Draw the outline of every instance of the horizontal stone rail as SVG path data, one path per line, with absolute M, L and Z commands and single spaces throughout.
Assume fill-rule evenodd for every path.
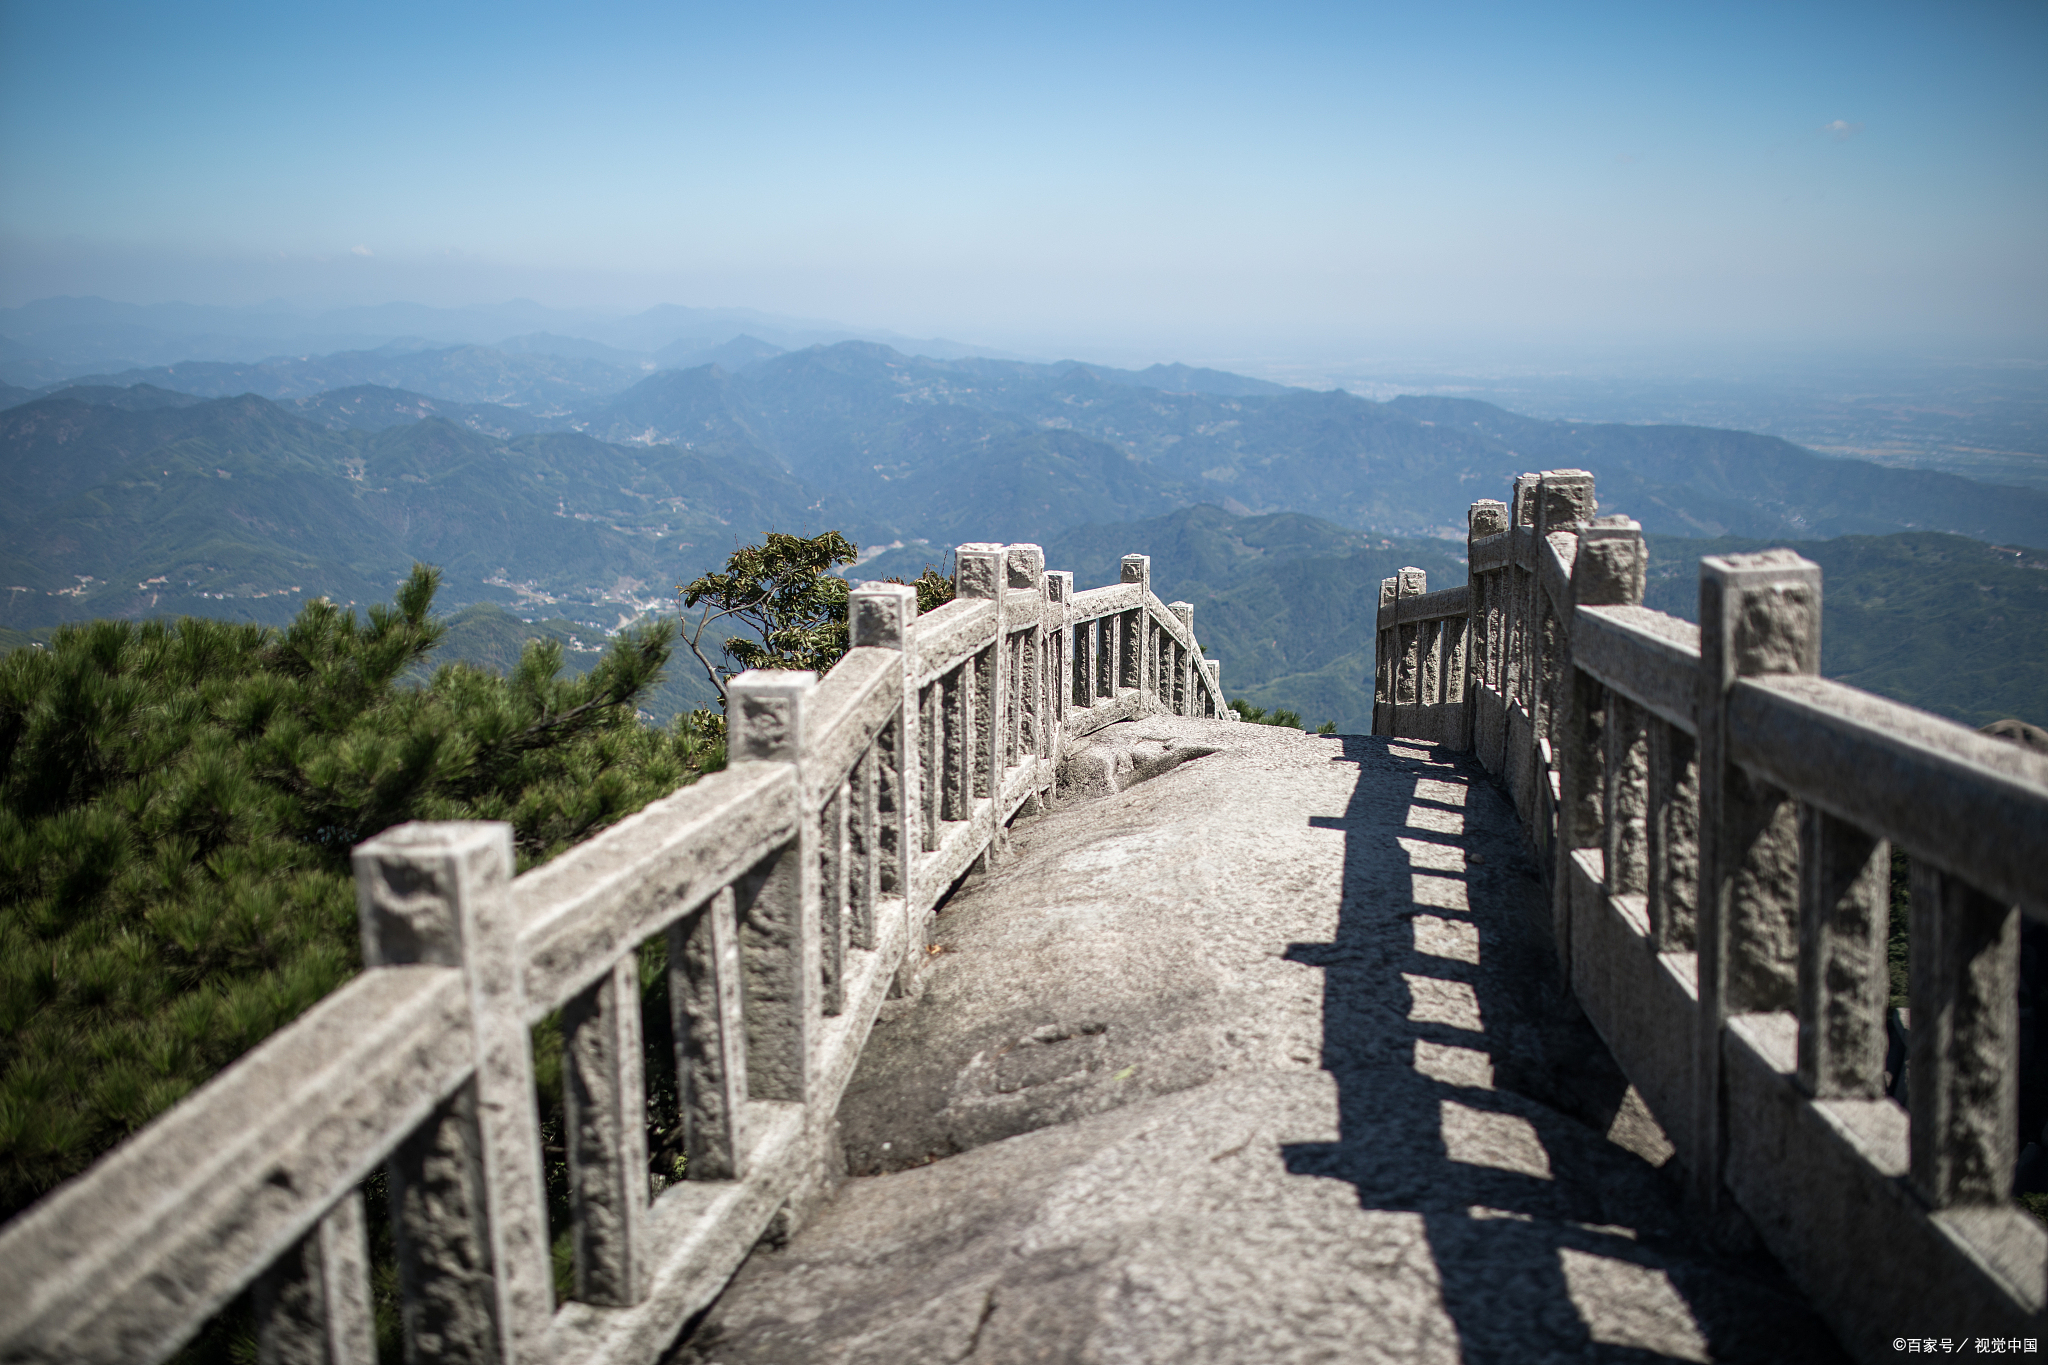
M 1471 507 L 1466 620 L 1409 615 L 1403 604 L 1439 598 L 1413 568 L 1381 584 L 1375 732 L 1469 748 L 1508 787 L 1551 884 L 1549 927 L 1573 992 L 1673 1141 L 1695 1204 L 1718 1228 L 1753 1227 L 1859 1359 L 1891 1359 L 1896 1336 L 2013 1337 L 2048 1335 L 2048 1233 L 2009 1198 L 2017 1148 L 2018 918 L 2048 919 L 2048 759 L 1941 719 L 1819 677 L 1820 570 L 1786 550 L 1702 560 L 1700 627 L 1641 607 L 1647 561 L 1639 526 L 1623 517 L 1597 517 L 1592 476 L 1568 469 L 1518 477 L 1510 500 Z M 1886 1094 L 1887 929 L 1891 846 L 1913 860 L 1908 1104 Z
M 1046 794 L 1072 740 L 1115 719 L 1164 712 L 1234 718 L 1194 634 L 1191 607 L 1152 596 L 1146 557 L 1126 556 L 1120 585 L 1075 594 L 1070 573 L 1046 573 L 1038 546 L 970 544 L 957 549 L 956 600 L 920 618 L 911 587 L 863 583 L 849 594 L 851 649 L 828 674 L 745 672 L 729 684 L 729 767 L 667 797 L 547 864 L 514 878 L 510 826 L 490 823 L 411 824 L 387 831 L 354 850 L 366 970 L 96 1164 L 0 1229 L 0 1362 L 163 1361 L 236 1296 L 252 1289 L 262 1359 L 368 1365 L 376 1359 L 362 1180 L 381 1166 L 387 1175 L 409 1360 L 638 1364 L 658 1359 L 690 1315 L 710 1302 L 772 1222 L 798 1220 L 828 1171 L 833 1113 L 882 1001 L 923 959 L 930 916 L 951 885 L 1001 840 L 1008 819 Z M 637 949 L 665 938 L 686 1178 L 658 1183 L 649 1168 Z M 574 1293 L 556 1302 L 529 1029 L 546 1016 L 560 1017 Z
M 1384 630 L 1403 624 L 1466 617 L 1469 613 L 1469 588 L 1461 585 L 1411 597 L 1397 597 L 1391 601 L 1383 600 L 1377 615 L 1378 629 Z

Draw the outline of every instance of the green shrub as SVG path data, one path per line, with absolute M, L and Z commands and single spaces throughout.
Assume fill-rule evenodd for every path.
M 1299 713 L 1287 708 L 1274 708 L 1270 712 L 1241 698 L 1229 701 L 1229 708 L 1236 712 L 1241 720 L 1253 723 L 1301 729 L 1306 729 Z M 1333 735 L 1337 733 L 1337 723 L 1333 720 L 1325 720 L 1312 732 L 1319 735 Z

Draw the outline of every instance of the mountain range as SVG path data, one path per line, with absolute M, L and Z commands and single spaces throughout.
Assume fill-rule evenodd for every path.
M 1603 425 L 1532 419 L 1466 399 L 1399 397 L 1383 403 L 1179 365 L 1129 372 L 1084 364 L 913 356 L 861 340 L 787 351 L 744 333 L 715 344 L 720 358 L 682 368 L 629 371 L 599 345 L 565 356 L 565 339 L 540 331 L 496 347 L 389 348 L 241 363 L 203 360 L 0 394 L 0 626 L 26 631 L 83 616 L 195 613 L 279 622 L 314 593 L 356 604 L 382 600 L 416 558 L 442 566 L 446 606 L 496 605 L 510 622 L 560 620 L 562 629 L 608 629 L 667 602 L 673 587 L 767 530 L 841 530 L 868 547 L 900 546 L 862 564 L 853 576 L 913 575 L 959 540 L 1037 541 L 1084 582 L 1112 580 L 1122 552 L 1155 552 L 1160 587 L 1199 606 L 1203 638 L 1225 654 L 1228 685 L 1257 702 L 1361 724 L 1376 582 L 1405 563 L 1460 579 L 1464 505 L 1503 493 L 1521 469 L 1577 466 L 1595 471 L 1603 506 L 1637 515 L 1653 536 L 1815 542 L 1951 533 L 2014 546 L 2048 545 L 2048 493 L 1817 456 L 1773 438 L 1707 428 Z
M 604 361 L 629 369 L 693 365 L 733 359 L 714 353 L 738 332 L 778 351 L 861 338 L 941 357 L 1002 353 L 942 338 L 908 338 L 896 333 L 740 308 L 699 308 L 665 304 L 631 314 L 547 307 L 529 300 L 456 308 L 397 303 L 318 310 L 278 303 L 241 307 L 169 303 L 138 305 L 91 297 L 56 297 L 0 310 L 0 380 L 34 389 L 78 375 L 201 361 L 255 362 L 271 358 L 369 350 L 419 350 L 471 345 Z

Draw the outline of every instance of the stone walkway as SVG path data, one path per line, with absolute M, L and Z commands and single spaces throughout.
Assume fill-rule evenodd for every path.
M 1841 1358 L 1826 1331 L 1770 1263 L 1709 1252 L 1678 1211 L 1668 1145 L 1584 1020 L 1560 998 L 1547 942 L 1547 903 L 1506 802 L 1474 765 L 1415 743 L 1166 718 L 1114 727 L 1101 749 L 1150 781 L 1016 825 L 1008 858 L 962 885 L 937 921 L 921 991 L 887 1006 L 840 1112 L 850 1178 L 785 1247 L 758 1250 L 678 1354 L 699 1365 L 1086 1362 L 1821 1361 Z

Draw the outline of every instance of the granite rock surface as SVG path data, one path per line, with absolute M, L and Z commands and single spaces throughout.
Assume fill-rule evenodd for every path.
M 1840 1358 L 1827 1332 L 1769 1262 L 1713 1253 L 1678 1210 L 1668 1142 L 1560 988 L 1546 940 L 1547 902 L 1504 799 L 1474 765 L 1423 744 L 1168 717 L 1110 727 L 1093 771 L 1118 772 L 1120 753 L 1150 756 L 1150 776 L 1015 826 L 1007 857 L 962 885 L 937 920 L 922 989 L 886 1007 L 839 1113 L 851 1178 L 785 1246 L 759 1249 L 680 1349 L 683 1362 L 1163 1362 L 1679 1360 L 1820 1361 Z

